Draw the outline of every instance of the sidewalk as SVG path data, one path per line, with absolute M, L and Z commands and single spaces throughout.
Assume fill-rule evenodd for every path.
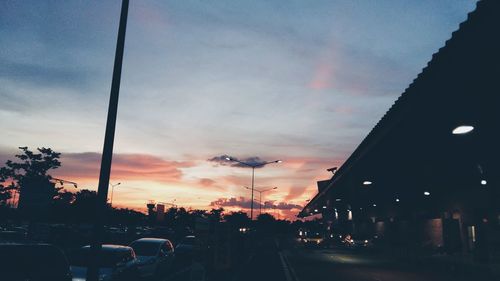
M 450 272 L 459 275 L 470 276 L 471 280 L 481 280 L 480 277 L 485 276 L 496 278 L 493 280 L 500 280 L 500 257 L 492 257 L 488 263 L 482 263 L 475 261 L 472 255 L 468 255 L 456 254 L 457 255 L 440 254 L 428 255 L 415 253 L 415 252 L 406 250 L 406 251 L 378 253 L 382 256 L 391 256 L 398 259 L 401 262 L 422 267 L 426 269 Z
M 475 262 L 472 256 L 452 255 L 432 255 L 434 256 L 420 257 L 415 261 L 427 267 L 447 270 L 461 274 L 470 276 L 483 275 L 489 274 L 497 278 L 496 280 L 500 280 L 500 261 L 497 259 L 493 259 L 488 263 L 483 263 Z

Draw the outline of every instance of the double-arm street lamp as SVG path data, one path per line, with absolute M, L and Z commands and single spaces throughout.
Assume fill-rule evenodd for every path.
M 112 191 L 110 201 L 110 206 L 112 206 L 113 201 L 114 187 L 119 185 L 122 183 L 120 182 L 119 182 L 115 184 L 109 183 L 111 185 L 112 189 Z
M 263 167 L 264 166 L 268 164 L 275 163 L 280 163 L 283 161 L 279 160 L 256 163 L 251 163 L 240 161 L 238 159 L 228 156 L 225 158 L 227 161 L 231 161 L 236 162 L 248 167 L 252 168 L 252 172 L 251 191 L 251 220 L 253 220 L 253 216 L 254 196 L 254 190 L 255 168 Z
M 262 207 L 262 193 L 273 190 L 277 189 L 279 187 L 272 187 L 274 188 L 270 188 L 263 190 L 254 189 L 254 191 L 259 192 L 259 216 L 261 215 Z M 250 187 L 244 186 L 247 189 L 251 189 Z

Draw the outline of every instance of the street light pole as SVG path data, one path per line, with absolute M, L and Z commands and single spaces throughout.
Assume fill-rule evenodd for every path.
M 254 200 L 254 182 L 255 168 L 256 167 L 252 166 L 252 180 L 251 185 L 252 183 L 251 196 L 251 220 L 253 220 L 253 216 Z
M 262 193 L 273 190 L 277 189 L 279 187 L 274 187 L 264 190 L 260 190 L 252 188 L 252 191 L 253 194 L 253 191 L 259 192 L 259 215 L 263 214 L 262 213 Z M 246 189 L 251 189 L 250 187 L 245 186 Z M 253 203 L 253 200 L 252 201 Z
M 110 201 L 110 206 L 112 206 L 113 201 L 114 187 L 119 185 L 122 183 L 120 182 L 116 184 L 114 184 L 110 183 L 111 187 L 112 187 L 112 191 Z
M 224 158 L 228 161 L 233 161 L 252 168 L 252 172 L 251 191 L 251 220 L 253 220 L 253 210 L 254 206 L 253 202 L 254 198 L 254 186 L 255 168 L 262 167 L 263 167 L 268 164 L 275 163 L 281 163 L 282 161 L 283 160 L 278 160 L 265 162 L 259 163 L 250 163 L 239 161 L 238 159 L 231 157 L 228 156 Z

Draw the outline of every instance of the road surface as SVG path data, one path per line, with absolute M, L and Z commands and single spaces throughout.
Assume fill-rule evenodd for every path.
M 269 240 L 257 247 L 254 255 L 239 276 L 234 280 L 283 281 L 403 281 L 452 281 L 475 280 L 495 280 L 485 272 L 480 276 L 475 273 L 466 275 L 455 271 L 451 271 L 447 268 L 433 267 L 418 265 L 385 255 L 376 254 L 365 250 L 329 249 L 307 248 L 298 243 L 273 241 Z

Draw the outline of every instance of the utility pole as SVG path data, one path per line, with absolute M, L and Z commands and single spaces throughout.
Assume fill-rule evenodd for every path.
M 116 123 L 119 95 L 123 56 L 128 12 L 129 0 L 122 0 L 120 19 L 114 64 L 110 96 L 107 119 L 104 144 L 101 162 L 97 199 L 97 204 L 94 215 L 94 228 L 93 239 L 91 245 L 91 259 L 89 259 L 89 266 L 86 279 L 89 281 L 98 281 L 99 264 L 98 263 L 100 254 L 102 247 L 103 215 L 107 207 L 107 199 L 112 159 Z

